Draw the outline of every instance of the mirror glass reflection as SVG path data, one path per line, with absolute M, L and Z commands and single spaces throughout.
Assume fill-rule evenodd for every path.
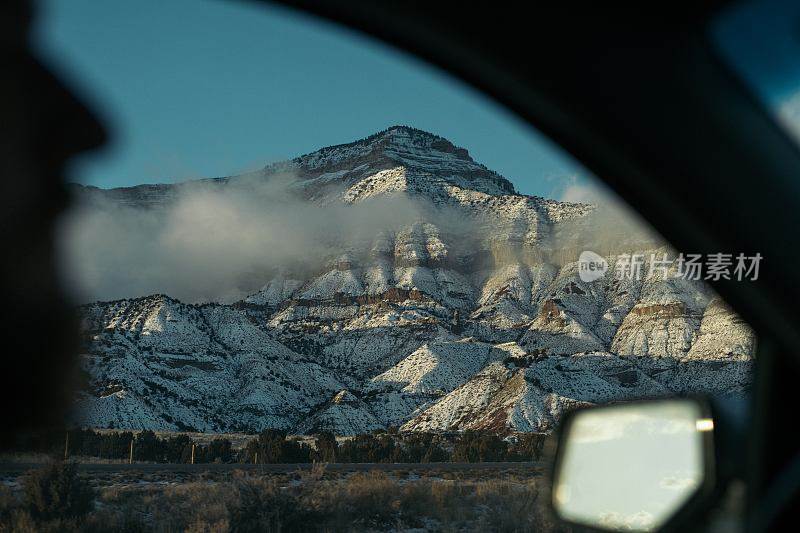
M 704 454 L 705 432 L 713 431 L 713 420 L 704 417 L 702 407 L 695 401 L 683 399 L 624 404 L 588 409 L 575 413 L 561 438 L 560 458 L 553 485 L 554 504 L 558 513 L 567 520 L 610 530 L 652 531 L 663 525 L 700 487 L 705 476 Z

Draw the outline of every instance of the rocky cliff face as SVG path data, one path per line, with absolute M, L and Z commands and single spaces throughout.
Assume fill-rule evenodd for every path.
M 472 160 L 467 152 L 442 138 L 407 127 L 395 127 L 355 143 L 330 147 L 263 170 L 256 178 L 289 172 L 297 179 L 291 185 L 307 203 L 348 207 L 379 198 L 402 196 L 423 205 L 414 221 L 368 235 L 360 247 L 345 249 L 310 269 L 283 268 L 263 273 L 263 288 L 233 304 L 189 304 L 161 295 L 83 305 L 84 361 L 91 385 L 81 396 L 75 416 L 78 423 L 99 427 L 249 431 L 272 427 L 303 433 L 325 430 L 352 435 L 394 425 L 406 430 L 486 429 L 500 431 L 549 431 L 565 410 L 585 404 L 688 392 L 741 396 L 749 386 L 755 338 L 749 328 L 701 282 L 691 282 L 642 269 L 641 280 L 616 280 L 610 273 L 593 283 L 580 280 L 575 261 L 583 245 L 604 252 L 612 270 L 621 252 L 666 250 L 651 236 L 628 234 L 610 244 L 591 240 L 595 206 L 559 202 L 517 194 L 509 181 Z M 87 189 L 80 193 L 143 209 L 159 209 L 173 201 L 192 183 L 109 190 Z M 244 178 L 232 177 L 210 181 L 220 190 Z

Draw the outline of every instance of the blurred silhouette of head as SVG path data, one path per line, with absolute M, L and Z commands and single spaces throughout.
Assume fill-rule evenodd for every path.
M 63 175 L 66 160 L 76 153 L 100 146 L 105 140 L 104 128 L 79 100 L 34 58 L 29 42 L 29 32 L 34 11 L 30 1 L 8 0 L 0 8 L 1 25 L 0 52 L 4 73 L 0 87 L 2 123 L 0 130 L 0 194 L 2 225 L 0 229 L 3 259 L 0 265 L 0 328 L 3 347 L 0 356 L 0 410 L 2 418 L 1 445 L 8 445 L 19 431 L 60 424 L 72 397 L 71 387 L 76 383 L 78 330 L 71 306 L 66 301 L 59 286 L 54 234 L 57 219 L 69 203 Z

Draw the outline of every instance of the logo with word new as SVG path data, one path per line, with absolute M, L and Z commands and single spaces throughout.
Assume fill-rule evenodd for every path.
M 608 269 L 608 263 L 603 257 L 596 253 L 588 250 L 582 252 L 579 257 L 578 264 L 578 272 L 580 279 L 584 282 L 591 282 L 603 277 Z

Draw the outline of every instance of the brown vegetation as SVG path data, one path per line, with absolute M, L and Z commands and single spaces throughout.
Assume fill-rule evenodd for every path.
M 428 472 L 422 478 L 412 474 L 394 477 L 381 472 L 357 473 L 339 476 L 318 466 L 309 471 L 295 474 L 263 475 L 235 472 L 226 479 L 193 481 L 173 484 L 153 483 L 118 484 L 97 488 L 93 510 L 68 520 L 50 516 L 35 516 L 27 506 L 24 494 L 5 489 L 0 492 L 0 531 L 188 531 L 192 532 L 259 531 L 394 531 L 415 528 L 430 531 L 551 531 L 556 529 L 547 514 L 544 504 L 546 498 L 537 479 L 509 471 L 500 473 Z

